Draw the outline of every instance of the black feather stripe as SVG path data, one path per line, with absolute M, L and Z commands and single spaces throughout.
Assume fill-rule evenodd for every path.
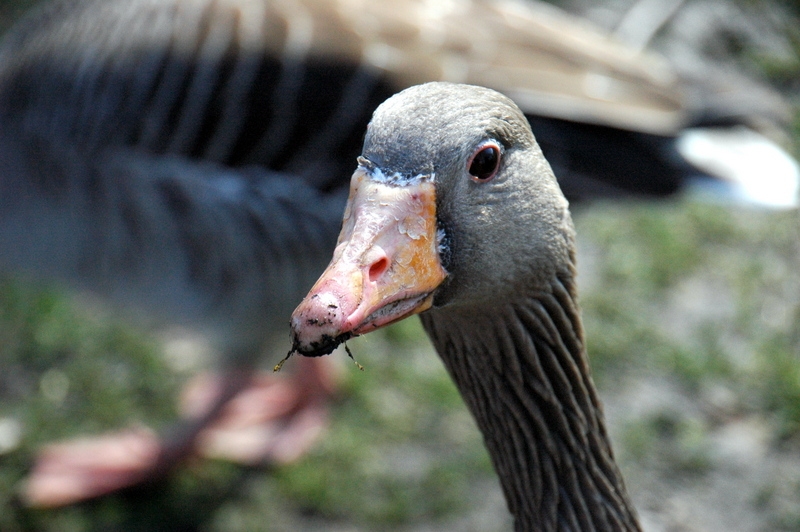
M 310 35 L 305 35 L 304 23 L 312 21 L 299 9 L 295 16 L 285 18 L 286 30 L 283 50 L 278 60 L 278 73 L 268 97 L 270 104 L 271 116 L 266 128 L 259 138 L 249 155 L 245 158 L 245 162 L 263 161 L 273 168 L 280 168 L 274 161 L 290 143 L 290 132 L 295 128 L 298 120 L 299 97 L 306 74 L 306 61 L 310 43 Z
M 303 86 L 303 95 L 306 105 L 301 106 L 298 127 L 291 133 L 292 143 L 300 148 L 293 153 L 287 152 L 290 158 L 280 165 L 287 169 L 301 169 L 304 161 L 329 161 L 338 158 L 354 160 L 355 152 L 342 153 L 342 149 L 349 150 L 358 145 L 351 140 L 354 134 L 361 136 L 372 113 L 377 106 L 388 94 L 387 90 L 379 91 L 379 75 L 366 66 L 316 62 L 309 67 L 311 75 Z
M 175 126 L 165 150 L 171 153 L 196 153 L 200 151 L 196 146 L 203 124 L 207 119 L 212 99 L 227 75 L 224 67 L 235 33 L 235 20 L 231 19 L 229 10 L 216 10 L 216 2 L 212 1 L 204 8 L 200 22 L 199 37 L 196 45 L 196 51 L 192 61 L 190 78 L 187 83 L 186 91 L 179 108 L 175 110 Z
M 83 68 L 78 72 L 76 77 L 79 81 L 75 85 L 69 99 L 74 110 L 71 117 L 68 134 L 71 138 L 76 139 L 78 143 L 91 146 L 95 144 L 96 135 L 100 121 L 96 115 L 98 111 L 107 111 L 117 106 L 119 102 L 112 101 L 119 96 L 106 90 L 110 77 L 110 73 L 102 57 L 94 57 L 89 68 Z M 100 63 L 101 67 L 97 69 L 96 64 Z
M 173 25 L 182 31 L 172 31 L 168 46 L 169 54 L 160 74 L 156 89 L 143 114 L 139 145 L 156 153 L 165 153 L 173 135 L 182 104 L 186 99 L 193 75 L 195 59 L 198 53 L 198 45 L 202 40 L 204 31 L 202 22 L 205 14 L 203 9 L 198 9 L 192 4 L 185 6 L 178 3 Z
M 199 135 L 206 141 L 198 155 L 207 160 L 223 163 L 229 163 L 233 156 L 234 147 L 241 134 L 251 109 L 247 98 L 254 85 L 262 59 L 261 55 L 250 49 L 254 43 L 263 43 L 263 22 L 247 20 L 241 11 L 236 10 L 232 13 L 233 21 L 233 34 L 219 74 L 221 85 L 214 95 L 206 112 L 206 119 L 202 125 Z

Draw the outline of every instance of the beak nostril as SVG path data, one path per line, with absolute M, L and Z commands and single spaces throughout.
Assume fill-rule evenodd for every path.
M 371 265 L 369 269 L 369 281 L 374 282 L 388 269 L 389 265 L 389 261 L 387 257 L 382 257 Z

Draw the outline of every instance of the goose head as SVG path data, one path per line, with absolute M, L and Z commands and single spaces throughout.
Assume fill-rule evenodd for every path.
M 573 263 L 573 233 L 567 203 L 532 134 L 526 118 L 510 98 L 486 88 L 448 83 L 430 83 L 409 88 L 389 99 L 376 110 L 366 132 L 363 151 L 353 178 L 343 226 L 332 262 L 292 316 L 294 351 L 307 355 L 327 354 L 342 341 L 433 307 L 475 306 L 517 296 L 521 291 L 547 287 L 556 272 Z

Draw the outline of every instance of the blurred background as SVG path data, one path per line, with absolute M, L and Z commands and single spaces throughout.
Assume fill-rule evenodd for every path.
M 248 469 L 213 461 L 190 463 L 162 483 L 60 510 L 28 510 L 19 504 L 15 491 L 41 443 L 80 434 L 97 433 L 139 423 L 158 428 L 173 418 L 179 386 L 210 363 L 203 344 L 181 331 L 151 333 L 130 327 L 92 299 L 3 278 L 0 293 L 0 531 L 183 530 L 221 531 L 492 531 L 511 530 L 501 491 L 474 423 L 415 318 L 349 343 L 363 373 L 338 352 L 342 385 L 336 401 L 330 430 L 308 455 L 290 467 Z M 623 472 L 647 531 L 800 531 L 800 226 L 797 212 L 701 201 L 696 195 L 686 194 L 667 200 L 596 201 L 573 206 L 579 241 L 579 281 L 591 362 Z M 611 0 L 600 2 L 577 0 L 556 3 L 631 42 L 660 51 L 687 77 L 701 77 L 711 69 L 732 69 L 780 91 L 796 109 L 800 109 L 800 7 L 793 0 Z M 0 29 L 6 30 L 34 1 L 0 0 Z M 784 139 L 790 152 L 800 155 L 800 118 Z M 662 16 L 652 10 L 663 11 L 666 22 L 650 34 L 646 25 Z M 288 339 L 264 365 L 270 368 L 288 348 Z

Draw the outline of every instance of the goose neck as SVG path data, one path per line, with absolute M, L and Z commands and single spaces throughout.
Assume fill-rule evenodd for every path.
M 509 301 L 493 303 L 493 308 L 457 306 L 434 309 L 421 316 L 424 325 L 482 432 L 518 531 L 582 530 L 639 530 L 637 519 L 615 461 L 587 361 L 580 316 L 571 274 L 557 277 L 547 290 L 537 290 Z

